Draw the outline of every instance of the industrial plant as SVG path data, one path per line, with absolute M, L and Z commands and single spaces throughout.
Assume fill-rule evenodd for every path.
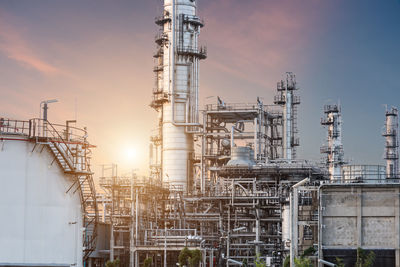
M 254 103 L 228 103 L 220 95 L 213 104 L 199 105 L 200 80 L 200 61 L 207 59 L 207 48 L 199 45 L 200 32 L 206 23 L 198 16 L 196 0 L 164 0 L 163 12 L 154 22 L 161 28 L 155 37 L 154 70 L 155 82 L 150 105 L 158 115 L 155 134 L 150 137 L 149 177 L 142 177 L 134 173 L 120 174 L 116 164 L 104 165 L 101 173 L 93 173 L 90 164 L 92 146 L 87 130 L 75 127 L 75 121 L 67 121 L 65 126 L 47 121 L 47 109 L 52 100 L 43 101 L 41 117 L 25 121 L 5 118 L 0 120 L 0 175 L 1 179 L 0 212 L 8 218 L 0 221 L 0 228 L 8 230 L 0 238 L 0 266 L 73 266 L 98 267 L 118 261 L 119 266 L 199 266 L 206 267 L 231 266 L 295 266 L 300 259 L 307 259 L 312 266 L 336 266 L 338 259 L 348 266 L 354 266 L 358 249 L 375 254 L 374 266 L 400 266 L 400 203 L 398 123 L 398 110 L 394 107 L 387 110 L 383 133 L 386 165 L 351 165 L 346 159 L 342 139 L 342 107 L 338 102 L 325 105 L 321 111 L 320 125 L 326 129 L 326 144 L 319 148 L 324 161 L 318 162 L 298 158 L 297 148 L 301 145 L 298 134 L 298 107 L 301 103 L 301 93 L 294 73 L 286 72 L 277 82 L 273 103 L 264 103 L 261 96 L 254 96 Z

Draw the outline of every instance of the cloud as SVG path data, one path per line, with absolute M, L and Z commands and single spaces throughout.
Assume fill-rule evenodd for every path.
M 25 40 L 20 32 L 10 23 L 11 17 L 7 13 L 0 9 L 0 51 L 4 54 L 9 58 L 17 61 L 26 67 L 34 69 L 42 73 L 47 75 L 62 74 L 63 71 L 42 59 L 29 47 L 29 43 Z
M 299 67 L 298 59 L 306 49 L 311 29 L 317 25 L 312 25 L 317 18 L 307 7 L 312 6 L 321 6 L 322 3 L 311 1 L 297 1 L 303 4 L 292 1 L 277 1 L 255 0 L 251 1 L 227 0 L 221 0 L 208 3 L 199 13 L 206 18 L 206 26 L 201 36 L 206 42 L 209 47 L 209 54 L 213 61 L 211 65 L 218 69 L 244 80 L 250 81 L 254 83 L 266 85 L 266 77 L 278 79 L 282 71 L 292 71 L 292 67 Z

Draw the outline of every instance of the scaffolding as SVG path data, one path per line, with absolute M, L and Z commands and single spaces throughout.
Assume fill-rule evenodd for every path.
M 297 123 L 297 107 L 300 103 L 300 97 L 293 93 L 298 89 L 295 75 L 291 72 L 286 72 L 286 79 L 281 81 L 277 83 L 277 90 L 278 94 L 274 98 L 274 103 L 283 107 L 283 138 L 282 153 L 283 157 L 289 161 L 296 158 L 296 147 L 299 146 L 299 139 L 297 136 L 298 132 Z
M 399 171 L 399 157 L 398 146 L 399 148 L 398 139 L 398 126 L 399 128 L 398 119 L 398 112 L 397 108 L 393 107 L 391 109 L 386 111 L 386 121 L 384 130 L 382 135 L 385 137 L 385 153 L 384 158 L 386 161 L 386 173 L 387 179 L 398 179 Z
M 345 164 L 342 140 L 342 128 L 341 109 L 340 105 L 336 104 L 326 105 L 325 104 L 324 109 L 325 118 L 321 118 L 321 125 L 325 126 L 328 130 L 327 135 L 327 145 L 321 147 L 320 151 L 322 154 L 326 154 L 326 165 L 329 171 L 331 181 L 336 182 L 341 182 L 342 178 L 342 166 Z

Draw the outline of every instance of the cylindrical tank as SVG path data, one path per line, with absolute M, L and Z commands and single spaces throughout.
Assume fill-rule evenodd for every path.
M 164 102 L 160 110 L 162 113 L 162 178 L 164 182 L 167 182 L 172 190 L 179 190 L 186 191 L 189 178 L 191 174 L 191 156 L 194 151 L 193 144 L 193 135 L 189 133 L 190 125 L 198 124 L 198 92 L 199 60 L 203 57 L 201 49 L 198 46 L 198 38 L 202 24 L 196 13 L 196 1 L 192 0 L 164 0 L 164 11 L 162 23 L 164 39 L 166 38 L 162 45 L 163 55 L 160 63 L 163 71 L 159 75 L 157 87 L 166 95 L 170 96 L 168 100 Z
M 3 140 L 0 151 L 0 212 L 1 216 L 0 225 L 0 265 L 31 266 L 82 266 L 82 219 L 80 199 L 79 193 L 72 190 L 66 193 L 73 182 L 72 178 L 64 173 L 59 165 L 55 161 L 51 153 L 45 145 L 35 144 L 24 136 L 2 135 Z
M 254 151 L 249 147 L 244 146 L 240 146 L 238 147 L 233 147 L 231 151 L 231 159 L 228 161 L 227 166 L 250 166 L 254 164 Z

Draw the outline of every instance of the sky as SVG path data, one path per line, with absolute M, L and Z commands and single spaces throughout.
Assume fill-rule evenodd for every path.
M 319 123 L 324 105 L 340 101 L 343 115 L 343 139 L 346 158 L 353 164 L 382 164 L 384 140 L 381 134 L 385 118 L 385 105 L 400 106 L 400 0 L 198 0 L 199 14 L 205 21 L 200 43 L 207 46 L 208 58 L 200 63 L 200 101 L 202 105 L 216 100 L 211 96 L 220 96 L 227 102 L 254 102 L 259 95 L 266 105 L 272 103 L 277 81 L 288 71 L 295 72 L 302 102 L 299 108 L 299 126 L 301 146 L 298 151 L 299 158 L 320 160 L 319 147 L 324 143 L 326 132 Z M 90 140 L 95 146 L 92 163 L 98 177 L 101 164 L 118 163 L 120 173 L 129 172 L 133 169 L 142 174 L 147 174 L 149 137 L 156 124 L 157 113 L 149 106 L 154 85 L 153 54 L 155 50 L 154 37 L 159 28 L 154 23 L 154 18 L 162 13 L 162 0 L 70 0 L 66 1 L 42 0 L 0 0 L 0 116 L 25 120 L 39 116 L 40 101 L 54 98 L 60 101 L 49 106 L 49 121 L 63 124 L 66 120 L 77 119 L 79 127 L 87 126 Z

